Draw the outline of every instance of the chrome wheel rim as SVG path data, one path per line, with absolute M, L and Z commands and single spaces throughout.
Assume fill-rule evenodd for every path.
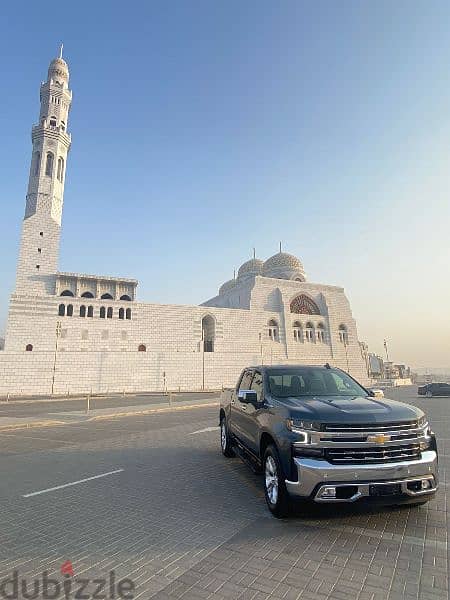
M 225 421 L 222 421 L 221 426 L 221 446 L 223 451 L 227 450 L 226 449 L 227 443 L 227 437 L 226 430 Z
M 278 499 L 278 482 L 277 467 L 275 461 L 273 457 L 269 455 L 266 460 L 265 469 L 265 484 L 266 488 L 267 496 L 269 500 L 270 504 L 275 505 Z

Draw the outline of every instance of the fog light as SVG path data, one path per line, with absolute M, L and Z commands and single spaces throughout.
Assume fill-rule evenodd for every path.
M 430 480 L 426 479 L 425 479 L 421 481 L 421 489 L 424 490 L 430 489 L 432 487 L 432 483 Z
M 321 498 L 336 498 L 336 487 L 332 486 L 326 486 L 328 487 L 324 487 L 320 495 Z

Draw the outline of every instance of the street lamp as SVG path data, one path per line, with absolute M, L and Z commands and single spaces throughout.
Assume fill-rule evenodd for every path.
M 55 394 L 54 393 L 55 376 L 56 372 L 56 365 L 58 346 L 58 341 L 61 334 L 61 330 L 62 326 L 61 321 L 57 321 L 56 325 L 56 329 L 55 334 L 56 332 L 55 347 L 54 356 L 53 369 L 52 380 L 51 395 Z

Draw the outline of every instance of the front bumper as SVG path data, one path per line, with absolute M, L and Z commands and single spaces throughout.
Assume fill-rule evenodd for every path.
M 387 485 L 400 484 L 400 490 L 399 495 L 389 497 L 394 500 L 399 497 L 409 499 L 432 495 L 436 492 L 438 485 L 437 453 L 433 450 L 423 451 L 420 459 L 386 464 L 356 465 L 335 465 L 324 460 L 297 457 L 293 458 L 298 474 L 298 481 L 286 480 L 286 486 L 289 494 L 300 499 L 309 499 L 318 502 L 351 502 L 378 494 L 377 489 L 382 493 L 382 484 Z M 334 497 L 323 497 L 324 488 L 331 486 L 340 489 L 341 493 Z M 422 489 L 415 483 L 423 480 L 429 480 L 428 489 Z

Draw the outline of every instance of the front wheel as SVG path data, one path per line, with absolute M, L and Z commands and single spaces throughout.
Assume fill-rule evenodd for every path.
M 233 457 L 234 453 L 232 447 L 230 436 L 228 430 L 226 419 L 225 417 L 222 417 L 220 424 L 220 432 L 221 450 L 224 456 L 229 457 Z
M 272 444 L 266 448 L 263 461 L 264 471 L 264 484 L 265 498 L 269 509 L 274 516 L 278 518 L 288 517 L 290 510 L 290 502 L 289 495 L 286 488 L 282 466 L 276 449 Z

